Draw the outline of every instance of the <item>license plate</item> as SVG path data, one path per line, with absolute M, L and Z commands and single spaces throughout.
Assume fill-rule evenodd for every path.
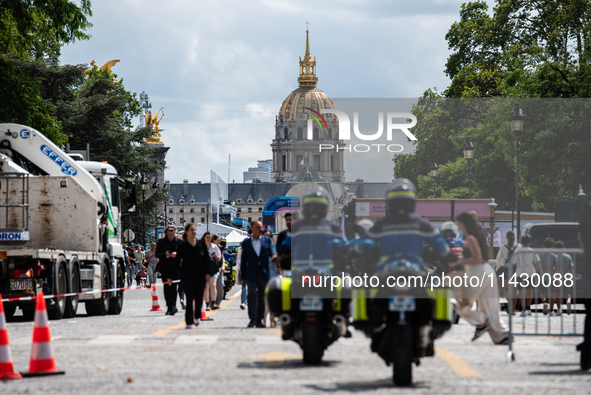
M 323 305 L 322 298 L 318 297 L 303 297 L 300 301 L 300 310 L 303 311 L 322 311 Z
M 10 279 L 10 285 L 9 287 L 10 291 L 31 290 L 33 289 L 33 279 L 29 278 L 25 279 Z
M 394 297 L 389 299 L 389 303 L 388 307 L 389 311 L 395 312 L 399 312 L 416 311 L 416 302 L 414 297 Z

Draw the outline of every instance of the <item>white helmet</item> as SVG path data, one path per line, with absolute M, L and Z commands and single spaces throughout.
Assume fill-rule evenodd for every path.
M 448 222 L 444 222 L 441 226 L 441 232 L 448 230 L 453 232 L 455 237 L 459 235 L 459 230 L 457 226 L 454 222 L 450 221 L 446 221 Z

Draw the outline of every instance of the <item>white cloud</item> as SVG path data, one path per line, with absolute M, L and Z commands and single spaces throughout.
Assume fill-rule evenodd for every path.
M 208 181 L 210 167 L 226 179 L 228 155 L 232 156 L 231 179 L 242 182 L 242 172 L 255 165 L 257 160 L 272 158 L 270 144 L 274 136 L 274 120 L 284 98 L 297 87 L 298 57 L 304 55 L 306 20 L 309 20 L 311 53 L 318 61 L 319 88 L 332 97 L 417 97 L 428 88 L 436 86 L 441 90 L 449 83 L 443 72 L 448 54 L 445 34 L 459 13 L 461 0 L 425 0 L 416 2 L 344 1 L 232 0 L 214 2 L 185 0 L 103 0 L 93 2 L 92 39 L 64 47 L 61 63 L 88 63 L 93 59 L 102 64 L 112 59 L 122 60 L 113 69 L 131 92 L 147 92 L 154 108 L 164 107 L 162 142 L 169 146 L 166 177 L 173 182 L 190 181 Z M 378 181 L 373 174 L 362 178 Z

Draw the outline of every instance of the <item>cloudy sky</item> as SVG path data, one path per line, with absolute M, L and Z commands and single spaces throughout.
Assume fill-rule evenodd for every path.
M 228 174 L 228 155 L 231 155 L 230 181 L 242 182 L 242 172 L 256 166 L 257 160 L 272 158 L 270 144 L 274 136 L 274 120 L 285 97 L 297 87 L 298 60 L 305 52 L 305 22 L 309 21 L 311 55 L 317 59 L 318 86 L 332 98 L 416 98 L 428 88 L 445 89 L 449 82 L 443 71 L 449 51 L 444 37 L 451 24 L 458 19 L 462 0 L 418 0 L 414 1 L 344 0 L 303 1 L 289 0 L 223 0 L 217 1 L 183 0 L 93 0 L 91 39 L 63 47 L 61 60 L 63 64 L 88 64 L 94 59 L 100 66 L 113 58 L 122 60 L 113 69 L 129 91 L 148 93 L 154 111 L 164 106 L 164 117 L 160 124 L 163 142 L 170 148 L 167 158 L 166 178 L 175 183 L 187 178 L 189 182 L 208 181 L 211 168 L 225 179 Z M 358 169 L 346 156 L 345 169 L 348 181 L 360 177 L 373 181 L 389 181 L 392 173 L 391 157 L 385 158 L 382 165 Z

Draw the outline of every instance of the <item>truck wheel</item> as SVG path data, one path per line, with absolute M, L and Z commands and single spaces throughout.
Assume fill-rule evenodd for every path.
M 66 298 L 66 307 L 64 315 L 65 318 L 71 318 L 76 316 L 79 300 L 79 295 L 71 296 Z M 79 273 L 77 268 L 73 268 L 72 273 L 70 277 L 70 287 L 71 293 L 80 293 L 80 288 Z
M 60 259 L 58 259 L 56 264 L 59 264 L 57 279 L 56 283 L 55 294 L 60 295 L 67 293 L 67 283 L 68 281 L 66 267 L 62 264 L 60 264 Z M 66 308 L 66 297 L 57 297 L 59 298 L 54 298 L 56 302 L 54 308 L 48 310 L 48 315 L 49 319 L 54 320 L 58 320 L 63 318 Z
M 107 292 L 102 292 L 100 299 L 93 301 L 86 302 L 86 308 L 88 316 L 102 316 L 107 314 L 109 307 L 109 297 Z M 109 276 L 106 265 L 104 263 L 101 267 L 102 275 L 102 282 L 101 289 L 104 290 L 109 289 Z
M 125 292 L 121 289 L 116 292 L 116 297 L 111 298 L 108 311 L 108 314 L 117 315 L 121 313 L 123 304 L 123 292 Z M 124 281 L 125 283 L 124 271 L 123 266 L 119 264 L 117 272 L 117 277 L 116 288 L 122 288 L 125 286 Z
M 393 350 L 393 381 L 395 385 L 402 386 L 407 386 L 412 384 L 412 353 L 410 349 L 406 348 L 397 348 Z
M 324 350 L 322 342 L 322 331 L 318 322 L 304 322 L 303 325 L 302 341 L 303 359 L 303 363 L 311 365 L 316 365 L 320 364 L 323 356 Z

